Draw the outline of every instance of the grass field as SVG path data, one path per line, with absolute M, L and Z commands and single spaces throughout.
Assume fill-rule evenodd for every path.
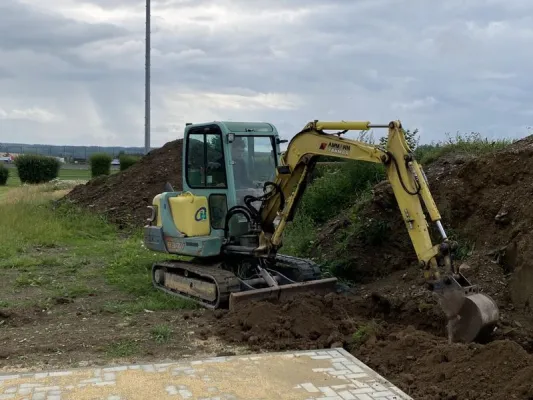
M 3 192 L 0 204 L 0 251 L 4 256 L 0 262 L 0 268 L 10 270 L 18 266 L 24 266 L 23 270 L 18 272 L 15 282 L 17 287 L 39 287 L 43 295 L 41 300 L 52 299 L 58 296 L 74 297 L 97 290 L 98 283 L 110 284 L 124 292 L 135 296 L 135 301 L 116 304 L 107 304 L 105 307 L 133 312 L 145 309 L 159 309 L 183 307 L 183 301 L 170 301 L 168 296 L 160 296 L 158 292 L 153 291 L 148 270 L 155 255 L 143 248 L 140 234 L 127 238 L 121 237 L 115 228 L 98 215 L 90 214 L 65 206 L 53 210 L 48 201 L 65 195 L 66 190 L 50 191 L 45 184 L 40 186 L 15 188 Z M 58 276 L 64 276 L 62 283 L 57 281 Z M 109 267 L 101 271 L 100 266 L 106 264 Z
M 89 169 L 70 168 L 61 168 L 59 174 L 59 179 L 66 180 L 77 180 L 86 181 L 91 179 L 91 173 Z M 9 168 L 10 175 L 8 181 L 7 186 L 20 186 L 20 182 L 16 168 Z M 118 169 L 112 169 L 111 172 L 112 174 L 118 172 Z
M 0 358 L 8 354 L 7 364 L 27 363 L 38 364 L 44 360 L 61 365 L 76 363 L 85 360 L 107 362 L 111 358 L 135 356 L 149 356 L 163 352 L 184 352 L 189 325 L 176 322 L 184 318 L 179 311 L 195 308 L 191 303 L 156 291 L 151 284 L 151 266 L 154 261 L 165 256 L 153 253 L 144 248 L 139 234 L 126 238 L 112 225 L 99 216 L 66 206 L 54 207 L 52 201 L 65 195 L 69 189 L 53 191 L 50 184 L 34 186 L 6 187 L 0 188 L 0 252 L 3 256 L 0 262 L 0 350 Z M 32 339 L 24 343 L 9 339 L 13 336 Z M 65 171 L 61 176 L 67 179 L 80 178 Z M 160 332 L 166 332 L 167 342 L 161 343 Z M 174 336 L 181 337 L 175 343 L 167 340 Z M 57 334 L 61 336 L 60 344 L 53 341 Z

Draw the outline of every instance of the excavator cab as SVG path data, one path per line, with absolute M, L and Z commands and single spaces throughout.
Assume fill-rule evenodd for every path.
M 224 122 L 187 125 L 184 134 L 182 164 L 182 192 L 177 192 L 171 188 L 153 198 L 152 215 L 149 221 L 151 225 L 145 229 L 146 246 L 151 250 L 198 257 L 214 257 L 220 255 L 228 210 L 236 206 L 245 206 L 244 199 L 248 196 L 262 196 L 264 183 L 274 179 L 280 153 L 279 146 L 280 142 L 278 132 L 273 125 L 266 123 Z M 246 233 L 249 229 L 248 221 L 238 215 L 228 221 L 228 234 L 235 236 Z

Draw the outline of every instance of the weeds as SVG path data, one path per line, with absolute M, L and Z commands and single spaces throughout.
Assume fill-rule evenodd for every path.
M 332 217 L 336 215 L 349 204 L 357 199 L 363 192 L 367 191 L 376 183 L 384 179 L 386 173 L 382 165 L 355 161 L 353 162 L 347 162 L 338 168 L 328 170 L 323 176 L 317 178 L 307 190 L 299 206 L 298 214 L 302 214 L 311 219 L 313 223 L 318 224 L 323 223 Z
M 139 352 L 139 347 L 138 343 L 132 340 L 128 339 L 125 339 L 109 344 L 106 349 L 106 353 L 107 357 L 112 358 L 117 358 L 128 357 L 134 355 Z
M 167 325 L 161 324 L 163 325 L 158 325 L 154 327 L 151 331 L 152 338 L 153 338 L 155 342 L 160 344 L 168 341 L 170 338 L 172 334 L 172 329 Z
M 357 330 L 353 334 L 351 338 L 351 346 L 357 348 L 364 344 L 370 339 L 374 337 L 375 338 L 378 333 L 379 329 L 379 325 L 374 321 L 370 321 L 369 323 L 359 326 Z
M 480 133 L 472 132 L 468 134 L 462 134 L 458 133 L 454 136 L 448 133 L 446 135 L 446 140 L 428 145 L 419 146 L 415 152 L 416 158 L 423 164 L 429 164 L 435 161 L 439 158 L 452 153 L 457 154 L 467 154 L 477 156 L 501 150 L 514 142 L 513 140 L 505 139 L 490 140 L 482 137 Z
M 450 240 L 456 241 L 458 243 L 458 247 L 455 251 L 455 259 L 461 261 L 466 259 L 471 256 L 474 250 L 475 243 L 462 236 L 454 229 L 448 227 L 447 234 Z
M 371 187 L 385 178 L 385 171 L 382 165 L 355 161 L 345 163 L 341 165 L 325 169 L 320 176 L 316 178 L 308 188 L 303 197 L 295 216 L 294 221 L 286 228 L 284 240 L 284 252 L 293 255 L 307 255 L 315 243 L 317 227 L 329 219 L 339 214 L 351 204 L 356 204 L 362 199 L 368 198 Z

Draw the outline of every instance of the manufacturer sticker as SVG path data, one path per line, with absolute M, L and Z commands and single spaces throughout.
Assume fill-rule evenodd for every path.
M 202 207 L 196 211 L 195 216 L 195 220 L 199 222 L 207 219 L 207 211 L 205 207 Z
M 324 150 L 333 153 L 345 155 L 349 155 L 351 149 L 350 145 L 331 142 L 327 143 L 324 142 L 320 144 L 320 150 Z
M 172 238 L 166 238 L 165 242 L 166 240 L 167 249 L 172 252 L 178 252 L 183 250 L 185 246 L 185 243 Z

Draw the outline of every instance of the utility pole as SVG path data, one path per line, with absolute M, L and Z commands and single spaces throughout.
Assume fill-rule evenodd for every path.
M 150 45 L 150 18 L 151 20 L 150 6 L 151 0 L 146 0 L 146 23 L 145 66 L 145 155 L 150 151 L 150 50 L 151 52 Z

